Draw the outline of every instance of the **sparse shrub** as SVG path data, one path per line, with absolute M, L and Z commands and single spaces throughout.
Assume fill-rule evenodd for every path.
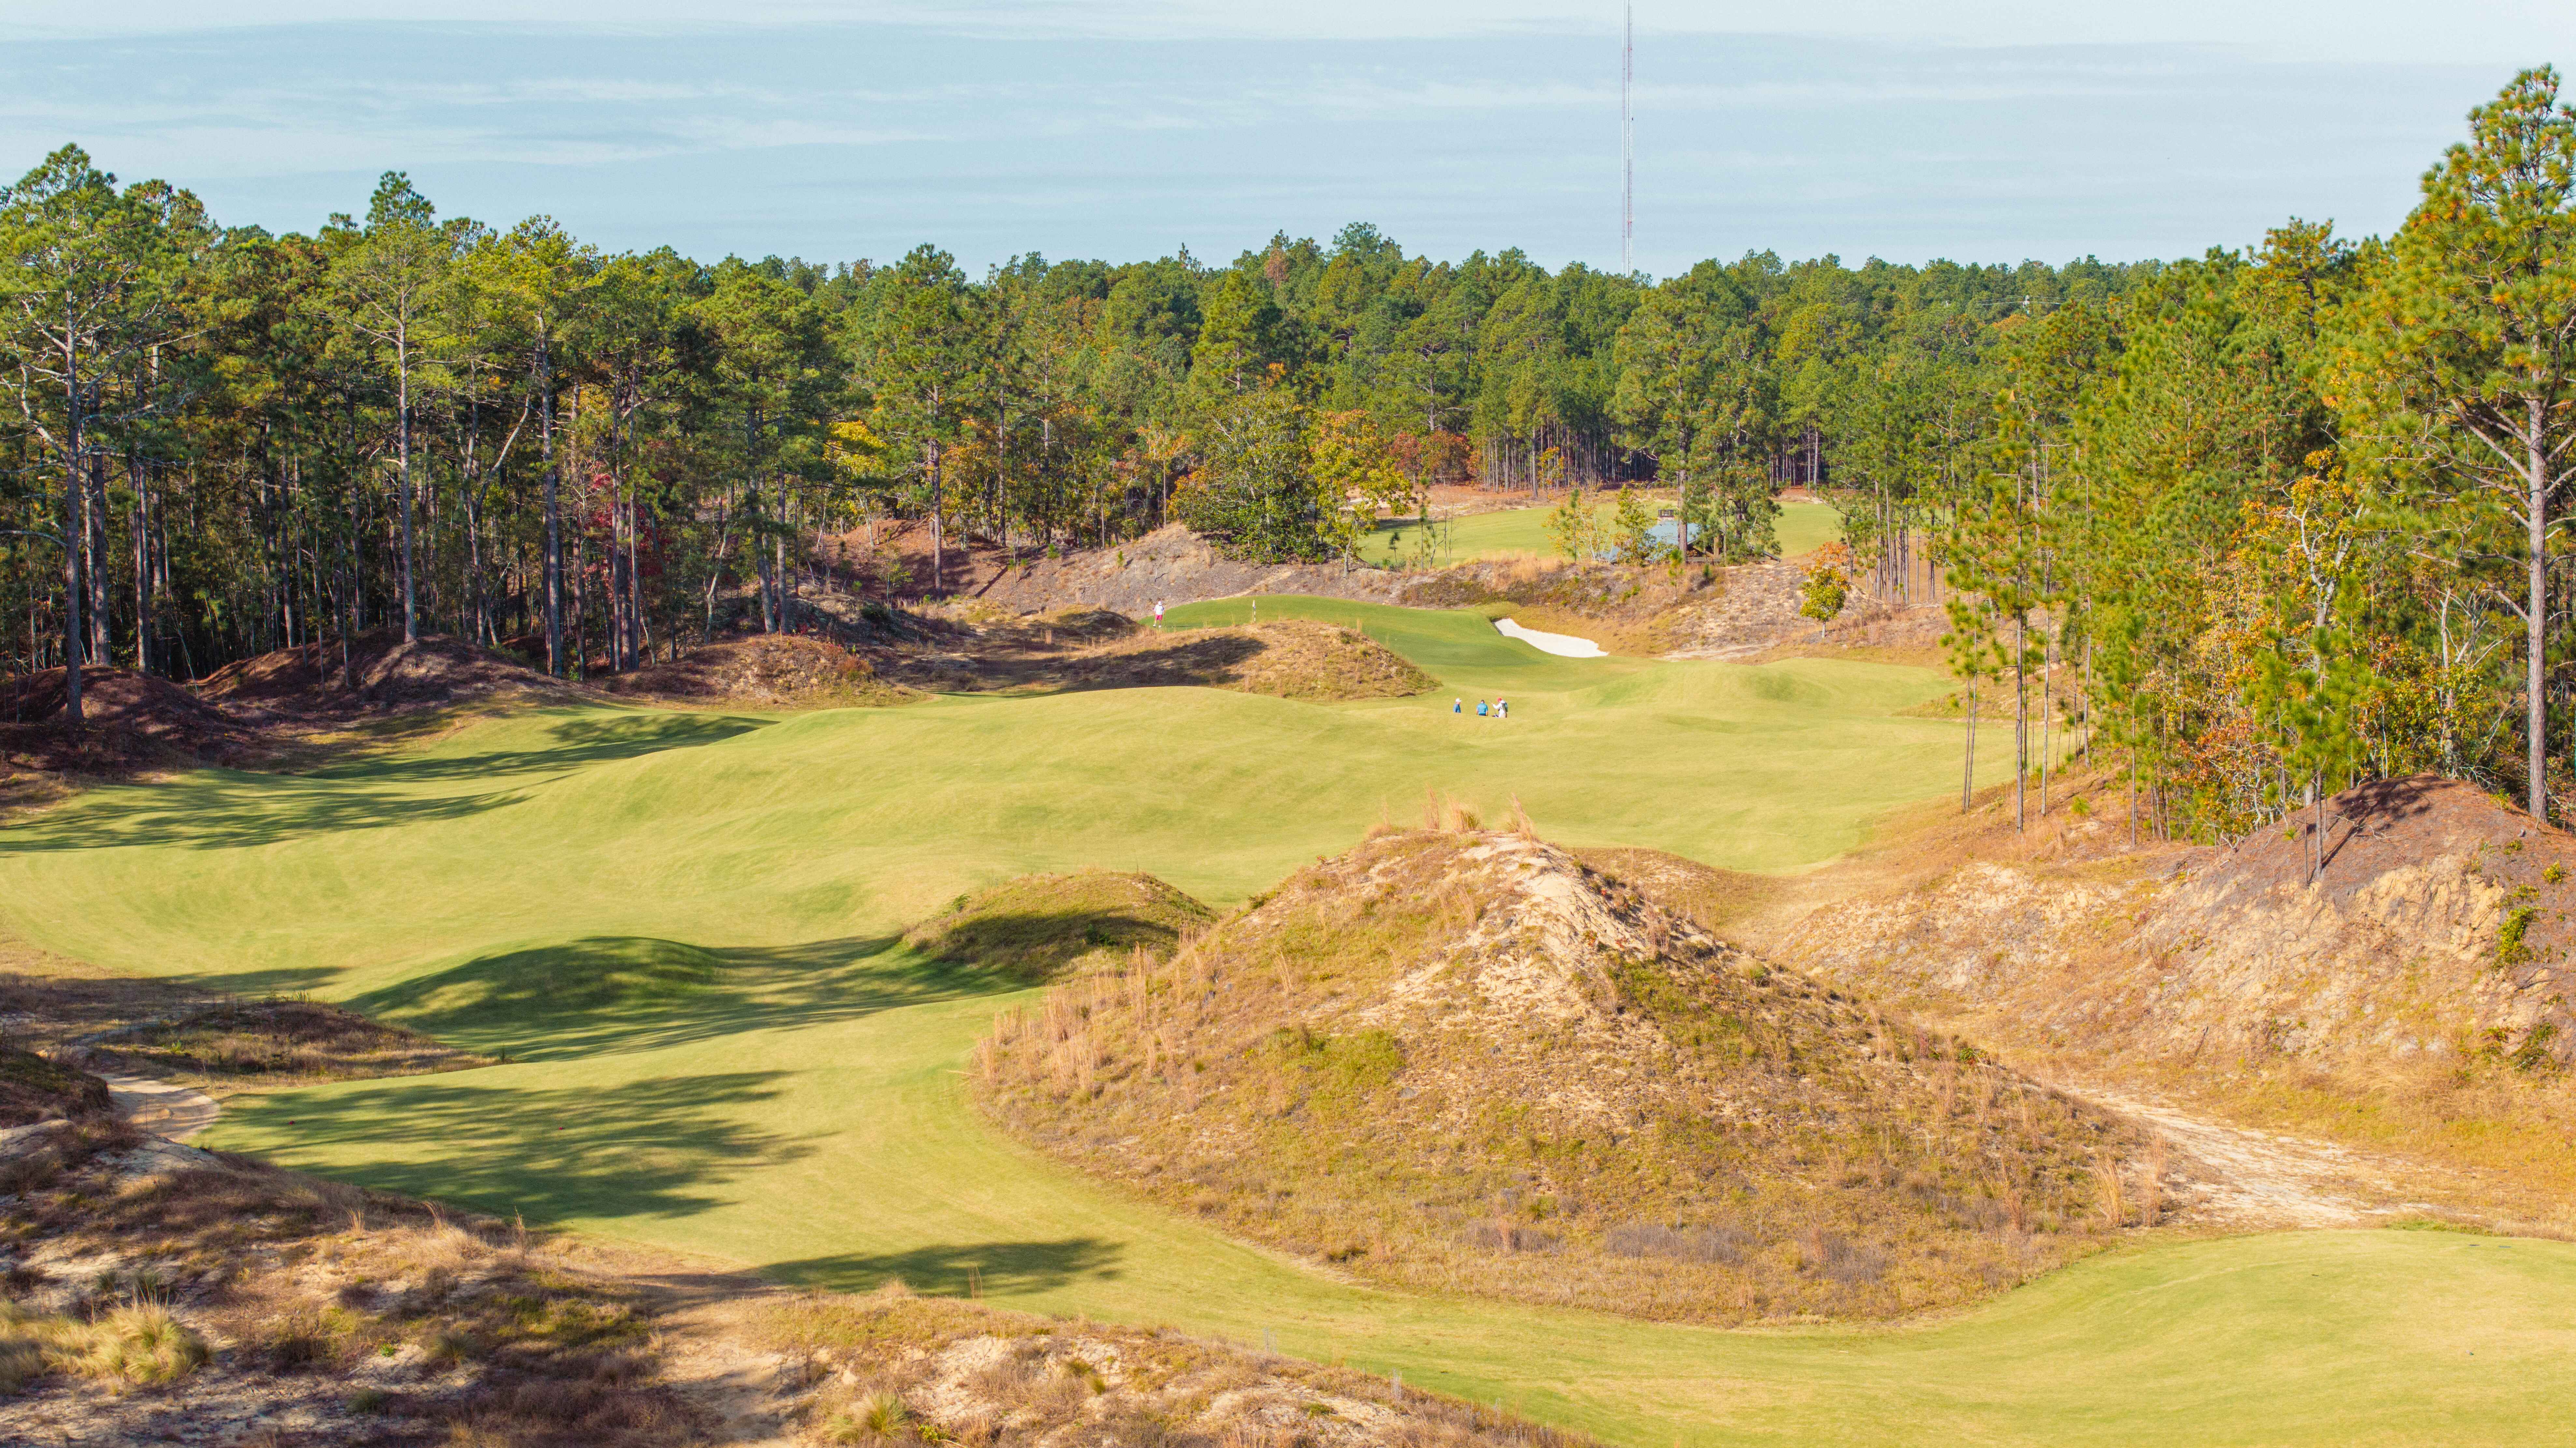
M 2494 959 L 2498 968 L 2507 968 L 2526 963 L 2533 957 L 2526 941 L 2526 935 L 2538 912 L 2531 906 L 2521 906 L 2510 911 L 2500 925 Z
M 2557 1060 L 2549 1047 L 2558 1030 L 2554 1023 L 2545 1021 L 2535 1025 L 2509 1058 L 2516 1068 L 2525 1072 L 2532 1072 L 2555 1066 Z
M 1801 590 L 1800 616 L 1828 623 L 1840 615 L 1847 601 L 1852 561 L 1848 546 L 1836 541 L 1818 550 L 1805 572 Z

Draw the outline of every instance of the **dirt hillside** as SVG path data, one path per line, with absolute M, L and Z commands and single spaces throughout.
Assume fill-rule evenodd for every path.
M 2372 783 L 2329 800 L 2323 870 L 2308 882 L 2314 820 L 2261 830 L 2229 849 L 2051 861 L 1972 860 L 1904 894 L 1826 905 L 1779 934 L 1771 947 L 1788 958 L 1893 991 L 2019 1018 L 2065 1042 L 2228 1066 L 2288 1059 L 2345 1068 L 2502 1056 L 2527 1069 L 2559 1069 L 2576 1046 L 2576 1016 L 2569 1012 L 2576 836 L 2541 826 L 2467 785 L 2428 777 Z M 2118 834 L 2099 820 L 2066 825 L 2076 843 Z
M 675 661 L 655 663 L 637 671 L 608 678 L 602 686 L 614 694 L 751 705 L 848 707 L 903 703 L 922 697 L 918 692 L 883 682 L 871 660 L 824 639 L 777 633 L 730 640 L 690 650 Z
M 1362 566 L 1345 570 L 1339 565 L 1247 563 L 1229 559 L 1185 526 L 1173 524 L 1124 545 L 1032 560 L 1006 567 L 971 596 L 1014 612 L 1046 612 L 1075 607 L 1107 608 L 1131 615 L 1146 614 L 1157 600 L 1173 604 L 1253 593 L 1291 593 L 1392 601 L 1405 579 L 1401 573 Z
M 941 692 L 1047 692 L 1111 688 L 1210 687 L 1318 702 L 1406 696 L 1428 690 L 1436 682 L 1405 659 L 1357 630 L 1297 619 L 1247 627 L 1153 630 L 1111 610 L 1086 608 L 1027 618 L 928 616 L 904 615 L 906 633 L 865 651 L 884 681 Z
M 1979 1052 L 1735 950 L 1541 841 L 1512 833 L 1416 831 L 1390 835 L 1306 870 L 1171 956 L 1059 987 L 1035 1016 L 1007 1017 L 976 1058 L 985 1102 L 1004 1123 L 1056 1153 L 1254 1238 L 1380 1282 L 1714 1323 L 1804 1315 L 1887 1316 L 1960 1300 L 2069 1260 L 2114 1228 L 2157 1217 L 2158 1167 L 2134 1164 L 2144 1139 L 2123 1124 L 1987 1063 Z
M 238 762 L 256 752 L 256 733 L 169 681 L 119 668 L 89 667 L 82 671 L 84 728 L 76 733 L 63 727 L 66 673 L 60 667 L 0 682 L 0 780 L 14 771 L 114 775 L 159 763 Z
M 425 635 L 414 643 L 404 644 L 397 629 L 381 629 L 353 638 L 345 660 L 336 639 L 268 653 L 231 664 L 192 686 L 198 695 L 248 719 L 304 715 L 343 716 L 383 708 L 431 707 L 499 696 L 578 697 L 578 689 L 525 666 L 507 655 L 444 635 Z

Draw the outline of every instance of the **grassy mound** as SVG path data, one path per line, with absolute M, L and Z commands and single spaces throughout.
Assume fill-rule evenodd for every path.
M 1981 1060 L 1978 1054 L 1725 947 L 1557 849 L 1517 834 L 1423 832 L 1394 835 L 1299 873 L 1257 907 L 1222 924 L 1168 961 L 1060 988 L 1033 1016 L 1007 1015 L 979 1053 L 978 1070 L 995 1114 L 1050 1149 L 1246 1235 L 1389 1283 L 1704 1322 L 1809 1315 L 1886 1316 L 1942 1305 L 2016 1282 L 2091 1249 L 2104 1232 L 2156 1217 L 2151 1178 L 2124 1165 L 2142 1143 L 2128 1127 Z
M 111 1110 L 112 1102 L 105 1083 L 90 1074 L 61 1064 L 29 1050 L 0 1043 L 0 1126 L 17 1126 L 39 1121 L 103 1114 Z
M 505 950 L 473 959 L 359 997 L 353 1004 L 366 1015 L 435 1022 L 437 1030 L 514 1040 L 645 1019 L 695 1001 L 726 978 L 727 966 L 714 952 L 678 941 L 648 937 L 597 937 L 545 949 Z
M 378 1022 L 342 1007 L 305 999 L 227 1003 L 121 1031 L 92 1047 L 91 1054 L 148 1074 L 232 1079 L 352 1079 L 472 1068 L 492 1064 L 493 1058 L 454 1049 L 414 1031 Z
M 1185 936 L 1214 917 L 1211 909 L 1153 876 L 1139 872 L 1085 871 L 1024 876 L 958 897 L 945 912 L 908 932 L 903 942 L 927 956 L 1016 979 L 1043 980 L 1088 957 L 1140 950 L 1167 956 Z
M 1320 702 L 1410 696 L 1435 688 L 1438 681 L 1362 632 L 1312 622 L 1288 621 L 1243 631 L 1262 645 L 1222 686 L 1250 693 Z

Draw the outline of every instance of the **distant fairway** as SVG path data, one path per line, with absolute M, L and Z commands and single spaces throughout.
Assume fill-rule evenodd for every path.
M 1024 871 L 1094 864 L 1148 869 L 1208 899 L 1234 902 L 1441 788 L 1495 813 L 1517 792 L 1544 832 L 1565 842 L 1651 844 L 1724 865 L 1789 870 L 1846 850 L 1878 811 L 1956 787 L 1957 726 L 1893 715 L 1944 687 L 1925 671 L 1809 660 L 1768 666 L 1547 659 L 1471 616 L 1266 597 L 1261 613 L 1356 622 L 1445 681 L 1438 697 L 1329 707 L 1197 689 L 939 700 L 902 709 L 770 717 L 551 708 L 473 724 L 428 747 L 300 779 L 203 770 L 168 783 L 104 788 L 0 834 L 0 925 L 49 948 L 128 969 L 349 1001 L 514 1063 L 437 1077 L 356 1082 L 235 1101 L 209 1142 L 382 1186 L 757 1265 L 787 1281 L 865 1289 L 894 1274 L 925 1291 L 958 1292 L 971 1265 L 996 1301 L 1259 1339 L 1526 1410 L 1631 1442 L 2402 1443 L 2503 1439 L 2576 1403 L 2576 1246 L 2422 1233 L 2301 1234 L 2196 1243 L 2093 1260 L 1946 1325 L 1908 1330 L 1729 1333 L 1344 1287 L 1081 1179 L 987 1132 L 965 1104 L 958 1064 L 994 1011 L 1025 998 L 912 956 L 892 935 L 964 888 Z M 1452 716 L 1449 699 L 1508 693 L 1510 722 Z M 1251 612 L 1238 601 L 1178 611 L 1193 622 Z
M 1470 514 L 1447 524 L 1446 547 L 1436 558 L 1442 565 L 1500 556 L 1554 554 L 1557 547 L 1544 528 L 1555 505 Z M 1783 503 L 1775 528 L 1782 558 L 1797 558 L 1841 536 L 1840 516 L 1830 505 L 1819 503 Z M 1386 520 L 1363 544 L 1360 556 L 1375 563 L 1408 560 L 1418 543 L 1419 530 L 1412 520 Z M 1606 504 L 1597 511 L 1605 521 L 1614 509 Z

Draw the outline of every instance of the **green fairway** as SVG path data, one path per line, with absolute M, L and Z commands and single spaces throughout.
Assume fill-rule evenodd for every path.
M 1553 506 L 1504 510 L 1460 517 L 1446 524 L 1442 548 L 1434 561 L 1445 564 L 1516 555 L 1553 555 L 1557 547 L 1544 528 Z M 1830 504 L 1784 502 L 1775 527 L 1781 558 L 1797 558 L 1841 536 L 1840 515 Z M 1362 545 L 1361 558 L 1381 563 L 1410 560 L 1419 538 L 1419 526 L 1412 520 L 1385 520 Z M 1605 504 L 1597 514 L 1606 521 L 1614 509 Z
M 1896 715 L 1945 687 L 1925 670 L 1809 660 L 1764 666 L 1550 658 L 1497 635 L 1479 616 L 1265 597 L 1261 614 L 1354 622 L 1443 679 L 1436 697 L 1329 706 L 1186 688 L 935 701 L 899 709 L 762 716 L 557 707 L 482 721 L 415 750 L 296 779 L 213 770 L 94 791 L 0 833 L 0 926 L 60 952 L 132 970 L 342 1000 L 512 1061 L 456 1075 L 353 1082 L 233 1101 L 209 1143 L 385 1187 L 756 1265 L 795 1283 L 958 1292 L 971 1266 L 996 1302 L 1209 1331 L 1354 1363 L 1635 1442 L 2386 1443 L 2499 1439 L 2576 1402 L 2576 1246 L 2426 1233 L 2303 1234 L 2197 1243 L 2094 1260 L 1950 1323 L 1894 1332 L 1726 1333 L 1347 1287 L 1086 1181 L 988 1132 L 966 1105 L 960 1064 L 992 1014 L 1027 997 L 913 955 L 893 936 L 965 888 L 1037 868 L 1142 867 L 1215 902 L 1238 900 L 1440 788 L 1495 814 L 1516 794 L 1553 839 L 1655 845 L 1723 865 L 1790 870 L 1847 849 L 1880 810 L 1956 787 L 1957 726 Z M 1508 723 L 1450 714 L 1450 698 L 1508 693 Z M 1242 600 L 1176 611 L 1177 622 L 1249 615 Z

